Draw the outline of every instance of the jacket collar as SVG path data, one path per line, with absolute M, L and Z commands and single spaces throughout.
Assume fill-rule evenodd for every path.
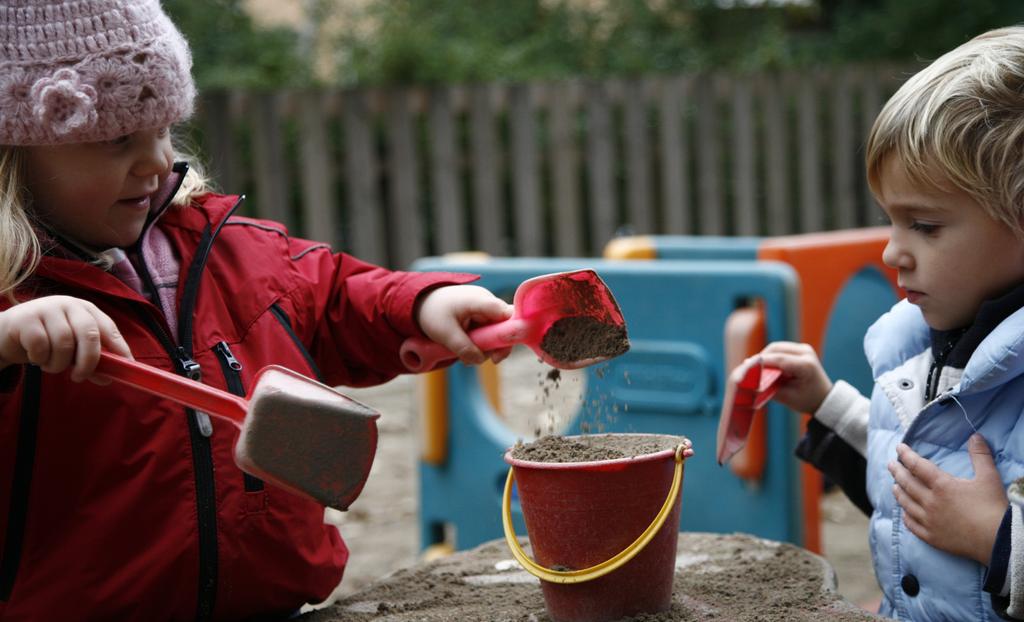
M 947 331 L 932 330 L 931 335 L 933 356 L 938 360 L 942 351 L 948 349 L 948 354 L 945 358 L 944 365 L 961 368 L 965 367 L 976 349 L 992 331 L 1012 314 L 1024 306 L 1024 283 L 1001 295 L 987 301 L 982 304 L 972 324 L 963 328 Z
M 1024 284 L 1001 296 L 983 304 L 975 321 L 962 334 L 954 346 L 959 367 L 965 368 L 958 393 L 983 391 L 1024 373 Z M 865 350 L 876 380 L 883 374 L 901 365 L 907 360 L 932 347 L 934 335 L 925 322 L 919 308 L 903 299 L 871 326 L 865 338 Z

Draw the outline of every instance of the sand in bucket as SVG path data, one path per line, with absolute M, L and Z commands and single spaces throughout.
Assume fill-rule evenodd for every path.
M 681 494 L 673 492 L 677 449 L 681 444 L 688 450 L 690 441 L 678 436 L 646 434 L 611 434 L 590 436 L 546 437 L 526 445 L 518 445 L 505 453 L 505 459 L 512 467 L 535 563 L 521 555 L 512 544 L 509 520 L 506 533 L 515 556 L 527 569 L 540 577 L 547 612 L 555 622 L 604 622 L 643 613 L 655 613 L 667 610 L 671 605 Z M 571 573 L 602 565 L 624 553 L 636 555 L 621 565 L 610 564 L 597 572 Z M 631 546 L 647 530 L 651 538 L 643 547 Z M 683 449 L 680 450 L 679 486 L 681 487 Z M 659 517 L 665 522 L 659 527 L 651 524 Z

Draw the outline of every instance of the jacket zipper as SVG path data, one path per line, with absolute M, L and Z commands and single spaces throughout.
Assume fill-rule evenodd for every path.
M 216 595 L 219 555 L 217 541 L 216 495 L 211 442 L 212 424 L 208 414 L 187 409 L 187 420 L 192 450 L 196 489 L 197 524 L 199 551 L 199 571 L 196 621 L 205 622 L 211 618 Z M 179 346 L 177 350 L 178 362 L 185 375 L 200 383 L 202 377 L 201 366 L 188 353 L 184 347 Z
M 245 396 L 246 392 L 241 377 L 242 365 L 233 354 L 227 342 L 221 341 L 213 348 L 219 359 L 228 391 L 236 395 Z M 258 492 L 264 489 L 263 481 L 243 471 L 244 481 L 244 491 L 249 492 Z
M 209 438 L 213 428 L 208 415 L 187 409 L 196 488 L 197 522 L 199 550 L 199 571 L 196 622 L 205 622 L 211 618 L 216 598 L 219 558 L 217 539 L 216 495 L 211 444 Z M 196 255 L 189 267 L 179 308 L 178 329 L 180 346 L 175 346 L 164 327 L 144 313 L 170 355 L 178 364 L 183 374 L 201 378 L 201 367 L 192 357 L 192 317 L 198 293 L 200 279 L 214 241 L 227 220 L 240 206 L 245 197 L 240 197 L 212 232 L 208 225 L 203 231 Z M 153 283 L 143 256 L 139 252 L 141 276 L 152 291 Z
M 209 424 L 209 417 L 204 413 L 198 413 L 190 408 L 186 408 L 186 418 L 192 452 L 195 481 L 199 554 L 199 573 L 196 620 L 204 622 L 211 618 L 217 581 L 217 569 L 218 561 L 215 493 L 211 444 L 209 438 L 213 428 Z M 176 365 L 179 374 L 189 377 L 197 381 L 201 381 L 201 367 L 183 347 L 175 345 L 165 326 L 144 308 L 139 308 L 140 316 L 160 342 L 171 359 Z
M 41 370 L 34 366 L 25 366 L 16 451 L 10 495 L 10 500 L 2 558 L 0 558 L 0 601 L 6 602 L 10 599 L 20 563 L 25 529 L 27 522 L 28 506 L 37 442 L 41 384 Z
M 219 562 L 219 555 L 217 539 L 216 493 L 214 485 L 214 468 L 209 437 L 203 437 L 199 430 L 198 418 L 191 418 L 190 426 L 196 475 L 196 484 L 200 562 L 196 620 L 200 622 L 205 622 L 211 618 L 215 603 Z M 191 353 L 193 346 L 192 340 L 193 314 L 199 289 L 200 279 L 213 244 L 225 223 L 240 206 L 245 197 L 240 197 L 211 233 L 209 226 L 205 228 L 195 257 L 189 267 L 179 309 L 178 327 L 180 344 L 185 353 Z

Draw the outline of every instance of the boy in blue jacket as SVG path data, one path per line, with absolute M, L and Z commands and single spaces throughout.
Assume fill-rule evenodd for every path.
M 825 469 L 871 517 L 868 535 L 876 576 L 884 595 L 879 613 L 906 621 L 1024 619 L 1024 533 L 1021 510 L 1008 504 L 1005 487 L 1024 474 L 1024 163 L 1024 27 L 991 30 L 949 52 L 906 82 L 883 108 L 869 136 L 866 160 L 869 185 L 892 227 L 882 260 L 897 271 L 906 296 L 868 330 L 864 344 L 875 382 L 870 401 L 845 382 L 831 382 L 809 345 L 780 342 L 768 345 L 761 354 L 764 363 L 782 368 L 785 381 L 775 399 L 795 410 L 815 414 L 799 453 Z

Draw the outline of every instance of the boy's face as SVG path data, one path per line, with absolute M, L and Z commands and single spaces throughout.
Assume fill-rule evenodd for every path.
M 140 131 L 111 141 L 26 148 L 26 177 L 34 211 L 59 233 L 97 251 L 113 247 L 128 247 L 137 240 L 145 223 L 150 207 L 149 197 L 170 173 L 173 162 L 170 134 L 167 128 Z
M 1024 244 L 1003 224 L 990 217 L 974 199 L 948 182 L 932 186 L 913 183 L 896 157 L 888 157 L 881 170 L 878 200 L 891 221 L 890 239 L 883 253 L 883 262 L 899 272 L 899 284 L 906 292 L 908 301 L 919 306 L 928 325 L 935 329 L 946 330 L 969 326 L 983 302 L 1004 293 L 1016 285 L 1024 282 Z

